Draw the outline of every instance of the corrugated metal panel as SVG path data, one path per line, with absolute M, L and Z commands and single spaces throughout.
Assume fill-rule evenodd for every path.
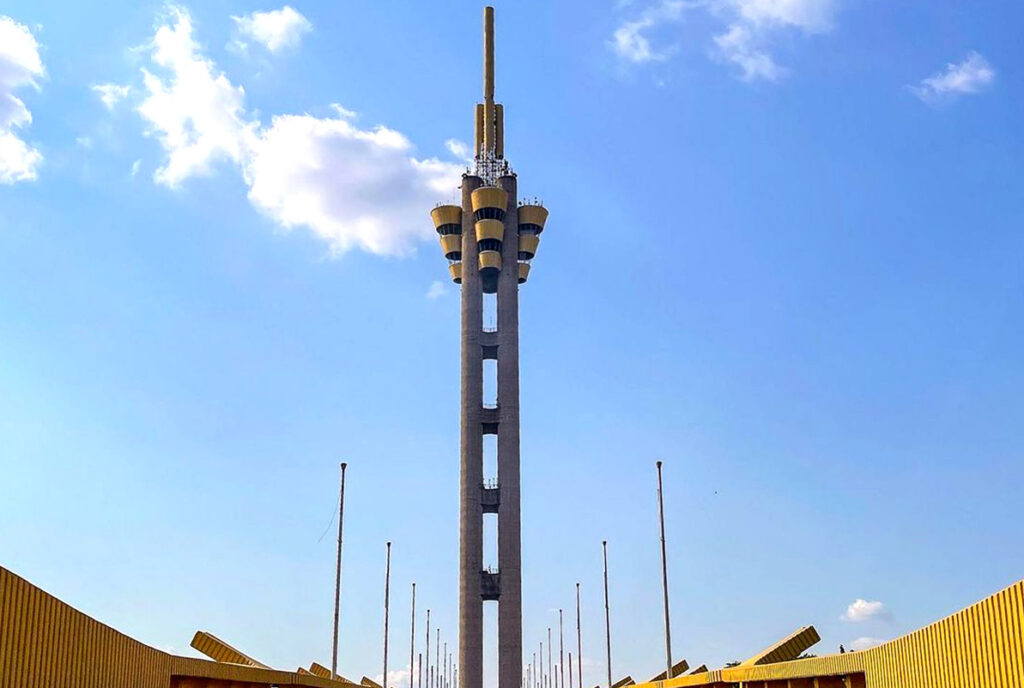
M 194 649 L 218 662 L 229 663 L 265 668 L 269 667 L 246 655 L 210 633 L 203 631 L 197 631 L 190 644 Z
M 7 688 L 167 688 L 170 676 L 170 656 L 133 640 L 69 607 L 5 569 L 0 569 L 0 686 Z
M 296 673 L 173 656 L 145 645 L 81 613 L 0 566 L 0 688 L 186 688 L 225 688 L 233 682 L 246 688 L 295 687 L 337 688 L 342 683 Z
M 853 678 L 852 685 L 858 685 L 862 675 L 867 688 L 1024 688 L 1024 580 L 1003 591 L 943 620 L 905 636 L 866 651 L 754 666 L 744 666 L 648 684 L 652 688 L 672 688 L 699 685 L 735 685 L 739 683 L 847 676 Z
M 313 662 L 310 667 L 310 672 L 315 675 L 322 678 L 331 678 L 331 671 L 325 667 L 315 662 Z
M 741 666 L 761 665 L 794 660 L 807 649 L 820 641 L 820 637 L 816 630 L 813 626 L 804 626 L 758 654 L 743 662 Z
M 688 660 L 683 659 L 672 666 L 672 677 L 682 676 L 689 668 Z M 661 681 L 667 678 L 666 671 L 663 671 L 649 680 L 648 683 Z

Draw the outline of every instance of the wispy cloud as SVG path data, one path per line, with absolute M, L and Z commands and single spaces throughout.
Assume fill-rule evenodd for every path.
M 840 617 L 841 620 L 851 622 L 862 622 L 872 620 L 887 620 L 892 617 L 882 601 L 869 601 L 858 598 L 848 606 L 846 610 Z
M 445 146 L 452 155 L 467 162 L 472 160 L 473 155 L 469 145 L 462 141 L 457 139 L 449 139 L 445 142 Z
M 919 99 L 929 104 L 954 99 L 962 95 L 979 93 L 989 87 L 995 79 L 995 71 L 984 57 L 976 52 L 971 52 L 961 63 L 948 63 L 945 70 L 923 80 L 917 85 L 909 88 Z
M 426 296 L 428 299 L 433 300 L 439 298 L 447 293 L 447 287 L 441 280 L 434 280 L 431 284 L 427 291 Z
M 408 684 L 412 673 L 409 664 L 403 668 L 390 670 L 388 672 L 388 685 L 400 687 Z M 383 674 L 377 674 L 373 679 L 378 685 L 382 685 L 383 681 Z M 418 669 L 419 665 L 418 659 L 412 667 Z
M 673 48 L 669 47 L 659 50 L 653 48 L 647 32 L 662 24 L 680 21 L 686 9 L 696 6 L 698 3 L 679 0 L 663 0 L 644 9 L 637 18 L 622 22 L 613 34 L 610 45 L 617 55 L 631 63 L 641 63 L 664 60 L 671 54 Z
M 787 74 L 787 70 L 777 64 L 770 50 L 781 34 L 787 31 L 796 31 L 803 34 L 816 34 L 830 31 L 834 26 L 838 0 L 661 0 L 648 6 L 637 15 L 622 21 L 609 42 L 614 52 L 625 61 L 636 64 L 667 60 L 675 51 L 675 43 L 669 42 L 661 47 L 654 46 L 651 34 L 663 25 L 680 22 L 689 10 L 702 10 L 725 23 L 723 30 L 713 36 L 711 54 L 718 59 L 737 66 L 743 79 L 749 81 L 762 80 L 775 82 Z
M 192 20 L 186 9 L 172 7 L 167 22 L 160 26 L 149 46 L 152 71 L 143 69 L 144 97 L 137 110 L 162 148 L 166 158 L 154 173 L 155 182 L 175 189 L 192 177 L 210 174 L 218 162 L 231 164 L 241 171 L 249 189 L 248 198 L 255 207 L 284 228 L 307 227 L 337 254 L 356 247 L 377 254 L 401 255 L 432 234 L 422 210 L 457 189 L 463 166 L 431 158 L 414 158 L 412 143 L 400 132 L 381 126 L 366 130 L 353 124 L 354 113 L 337 106 L 335 116 L 277 115 L 265 127 L 246 109 L 244 88 L 235 85 L 200 49 L 194 38 Z
M 258 43 L 272 53 L 278 53 L 287 48 L 297 46 L 301 41 L 302 36 L 312 30 L 313 26 L 306 17 L 290 6 L 285 6 L 281 9 L 269 11 L 257 11 L 246 15 L 233 17 L 239 35 L 238 46 L 246 49 L 249 40 Z
M 91 88 L 99 97 L 101 101 L 108 110 L 112 110 L 118 103 L 129 95 L 131 86 L 109 83 L 94 85 Z
M 13 94 L 18 89 L 28 86 L 38 88 L 37 79 L 43 77 L 45 72 L 37 41 L 29 28 L 9 17 L 0 15 L 0 185 L 37 179 L 37 169 L 43 161 L 42 154 L 19 137 L 15 132 L 31 124 L 32 116 L 25 103 Z
M 785 74 L 785 70 L 776 64 L 772 56 L 761 47 L 761 42 L 753 29 L 745 24 L 733 24 L 725 33 L 715 36 L 714 41 L 723 57 L 740 68 L 744 80 L 751 81 L 762 79 L 769 81 L 776 81 Z
M 857 651 L 863 651 L 875 647 L 884 643 L 886 641 L 870 637 L 859 637 L 850 643 L 850 648 Z

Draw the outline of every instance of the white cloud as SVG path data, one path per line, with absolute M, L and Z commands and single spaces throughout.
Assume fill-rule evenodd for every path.
M 141 166 L 141 159 L 137 159 L 132 163 L 130 174 L 133 179 L 137 176 Z
M 639 20 L 637 21 L 623 23 L 613 34 L 613 45 L 616 52 L 622 57 L 632 62 L 641 63 L 660 58 L 651 48 L 648 38 L 641 32 L 654 24 L 649 21 Z
M 347 119 L 354 119 L 358 117 L 358 113 L 354 111 L 348 109 L 336 103 L 332 103 L 331 108 L 341 117 Z
M 81 136 L 76 138 L 76 143 L 81 147 L 85 149 L 89 149 L 93 147 L 93 141 L 91 137 L 87 136 Z
M 424 210 L 458 186 L 462 167 L 435 159 L 419 160 L 410 155 L 412 145 L 401 133 L 384 127 L 363 131 L 344 118 L 318 118 L 307 115 L 274 116 L 271 127 L 263 131 L 255 143 L 245 172 L 250 184 L 249 198 L 255 206 L 285 227 L 307 226 L 339 253 L 355 246 L 376 254 L 405 254 L 414 243 L 431 235 L 430 223 L 424 220 Z
M 197 47 L 189 14 L 181 8 L 171 8 L 171 23 L 160 27 L 151 45 L 152 63 L 169 73 L 166 81 L 143 69 L 147 95 L 138 110 L 163 148 L 167 159 L 154 175 L 156 182 L 175 188 L 190 177 L 209 173 L 214 162 L 221 160 L 236 163 L 249 187 L 248 199 L 259 210 L 285 228 L 307 227 L 339 253 L 355 247 L 377 254 L 400 255 L 409 252 L 416 242 L 433 235 L 425 213 L 439 197 L 448 197 L 459 184 L 463 167 L 436 159 L 418 159 L 412 155 L 413 146 L 400 132 L 381 126 L 365 130 L 352 123 L 355 114 L 335 104 L 335 116 L 320 118 L 305 114 L 275 116 L 266 128 L 246 113 L 243 88 L 234 86 Z
M 652 48 L 650 40 L 644 33 L 664 23 L 679 21 L 686 9 L 697 6 L 697 2 L 685 2 L 681 0 L 662 0 L 657 4 L 647 7 L 637 19 L 623 22 L 614 32 L 610 44 L 613 50 L 622 58 L 630 62 L 639 63 L 664 60 L 671 54 L 671 47 L 660 51 Z
M 666 60 L 673 52 L 672 46 L 662 49 L 653 48 L 649 34 L 665 23 L 680 21 L 688 10 L 700 9 L 725 22 L 725 30 L 713 37 L 717 56 L 740 67 L 742 79 L 749 81 L 760 80 L 776 81 L 788 72 L 774 61 L 770 48 L 781 32 L 797 30 L 805 34 L 823 33 L 833 29 L 838 0 L 661 0 L 642 11 L 639 16 L 622 22 L 613 34 L 610 45 L 618 55 L 629 62 L 640 63 Z
M 32 123 L 32 117 L 24 102 L 14 95 L 14 90 L 27 86 L 38 87 L 36 80 L 45 74 L 37 42 L 29 28 L 9 17 L 0 15 L 0 183 L 7 184 L 36 179 L 38 166 L 42 163 L 42 154 L 19 138 L 14 132 Z
M 455 156 L 465 161 L 471 161 L 473 156 L 469 145 L 462 141 L 457 139 L 448 139 L 445 143 L 446 148 Z
M 90 88 L 97 94 L 104 105 L 108 110 L 113 110 L 117 103 L 127 97 L 130 92 L 130 86 L 109 83 L 95 85 Z
M 995 71 L 983 56 L 976 52 L 971 52 L 963 62 L 947 64 L 945 71 L 923 79 L 919 85 L 911 87 L 911 91 L 924 102 L 931 103 L 955 98 L 961 95 L 978 93 L 991 85 L 995 77 Z
M 839 619 L 851 622 L 861 622 L 879 619 L 888 619 L 890 615 L 884 604 L 879 601 L 869 601 L 859 598 L 848 606 L 846 611 Z
M 258 11 L 246 15 L 232 17 L 241 36 L 259 43 L 272 53 L 278 53 L 286 48 L 299 45 L 303 35 L 312 30 L 312 24 L 300 13 L 288 5 L 281 9 L 262 12 Z M 245 41 L 239 41 L 242 47 L 246 46 Z
M 138 112 L 149 125 L 151 133 L 157 137 L 167 156 L 166 163 L 155 171 L 155 181 L 174 188 L 190 176 L 209 173 L 213 162 L 224 159 L 242 164 L 248 147 L 255 136 L 255 123 L 245 120 L 243 88 L 233 86 L 222 72 L 218 73 L 214 64 L 202 55 L 192 36 L 192 22 L 189 13 L 182 8 L 170 7 L 174 25 L 163 25 L 158 29 L 150 46 L 152 62 L 171 74 L 166 81 L 143 68 L 144 84 L 147 95 L 138 108 Z
M 776 81 L 784 75 L 785 71 L 776 64 L 772 56 L 759 47 L 758 40 L 753 29 L 746 25 L 734 23 L 726 33 L 716 36 L 714 40 L 725 59 L 739 66 L 743 73 L 744 80 L 751 81 L 762 79 L 769 81 Z
M 850 643 L 850 648 L 857 651 L 863 651 L 875 647 L 884 643 L 884 640 L 868 637 L 859 637 Z
M 393 686 L 397 688 L 401 688 L 409 684 L 410 676 L 411 672 L 408 664 L 404 668 L 391 670 L 388 671 L 388 687 Z M 382 685 L 383 679 L 383 674 L 377 674 L 373 679 L 378 685 Z M 418 660 L 414 664 L 415 667 L 419 667 Z M 424 672 L 428 668 L 424 666 Z
M 439 298 L 447 293 L 447 287 L 441 280 L 434 280 L 431 284 L 426 294 L 426 298 L 433 300 Z
M 756 26 L 788 26 L 797 27 L 809 33 L 820 33 L 830 30 L 833 26 L 836 9 L 836 0 L 729 0 L 729 4 L 733 5 L 741 17 Z

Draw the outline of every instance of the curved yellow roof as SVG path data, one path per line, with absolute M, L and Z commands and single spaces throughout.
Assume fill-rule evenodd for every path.
M 545 207 L 538 205 L 524 205 L 519 207 L 518 212 L 518 220 L 519 224 L 535 224 L 543 228 L 549 213 Z
M 431 217 L 434 223 L 435 229 L 443 225 L 450 224 L 461 224 L 461 215 L 462 211 L 461 207 L 453 205 L 442 205 L 435 208 L 431 211 Z
M 499 208 L 506 211 L 508 204 L 508 193 L 501 189 L 496 187 L 480 187 L 472 192 L 472 204 L 474 213 L 482 208 Z
M 482 270 L 490 268 L 500 270 L 501 268 L 501 255 L 498 251 L 490 250 L 480 251 L 478 257 L 479 265 L 479 269 Z
M 518 240 L 518 251 L 528 253 L 531 257 L 536 254 L 540 239 L 539 236 L 532 234 L 520 234 Z
M 504 225 L 501 221 L 492 219 L 477 220 L 475 225 L 477 241 L 482 241 L 485 239 L 495 239 L 499 241 L 503 241 L 504 231 Z
M 456 252 L 461 252 L 461 242 L 462 238 L 461 234 L 448 234 L 439 237 L 443 254 L 447 257 L 449 255 Z

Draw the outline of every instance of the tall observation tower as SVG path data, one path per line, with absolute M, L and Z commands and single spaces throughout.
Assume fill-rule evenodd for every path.
M 459 593 L 459 688 L 483 688 L 483 604 L 498 604 L 498 688 L 520 688 L 522 679 L 522 634 L 518 289 L 526 281 L 548 213 L 538 204 L 519 204 L 517 197 L 517 179 L 504 157 L 503 106 L 494 102 L 494 60 L 493 7 L 484 10 L 484 57 L 483 102 L 475 108 L 475 169 L 463 177 L 461 206 L 439 205 L 431 214 L 454 283 L 461 284 L 461 380 L 460 578 Z M 484 567 L 484 518 L 488 513 L 497 515 L 497 569 Z M 496 435 L 496 456 L 485 455 L 484 446 L 495 447 L 492 437 Z M 496 390 L 496 399 L 484 399 L 484 389 Z M 485 380 L 485 372 L 496 379 Z

